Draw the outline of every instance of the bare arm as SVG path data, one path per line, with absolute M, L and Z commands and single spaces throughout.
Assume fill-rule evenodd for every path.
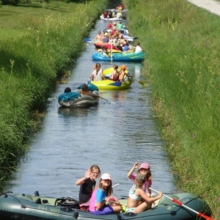
M 78 186 L 84 184 L 86 179 L 88 179 L 90 176 L 90 169 L 89 169 L 85 172 L 85 176 L 84 177 L 77 180 L 75 184 Z
M 127 177 L 130 178 L 135 169 L 139 167 L 139 162 L 135 162 L 133 166 L 129 172 L 128 171 Z
M 143 199 L 147 202 L 151 203 L 161 198 L 163 194 L 162 192 L 158 192 L 158 195 L 155 197 L 148 197 L 145 192 L 141 189 L 138 189 L 138 192 Z
M 103 202 L 97 202 L 96 205 L 97 209 L 100 209 L 105 205 L 106 201 L 106 200 L 101 201 Z
M 75 184 L 78 186 L 84 184 L 86 179 L 87 179 L 87 177 L 83 177 L 83 178 L 78 179 Z
M 105 74 L 104 76 L 103 71 L 102 69 L 101 74 L 102 79 L 105 79 Z

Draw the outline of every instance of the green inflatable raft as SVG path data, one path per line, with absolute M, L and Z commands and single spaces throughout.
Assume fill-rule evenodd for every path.
M 39 194 L 35 195 L 15 194 L 9 192 L 4 194 L 0 198 L 0 219 L 5 220 L 66 220 L 72 220 L 76 219 L 81 220 L 97 220 L 101 219 L 106 220 L 134 220 L 138 219 L 143 220 L 191 220 L 202 219 L 204 218 L 199 218 L 197 213 L 191 211 L 183 206 L 176 204 L 169 199 L 163 196 L 160 200 L 157 201 L 151 209 L 141 213 L 136 214 L 132 213 L 125 213 L 106 215 L 99 216 L 93 215 L 86 211 L 82 211 L 79 209 L 79 205 L 77 201 L 71 198 L 58 198 L 39 196 Z M 196 212 L 200 212 L 207 216 L 211 216 L 211 212 L 209 207 L 205 201 L 199 197 L 192 194 L 186 193 L 181 193 L 177 194 L 170 194 L 169 196 L 177 200 L 191 209 L 195 210 Z M 126 199 L 121 199 L 120 202 L 124 205 L 126 205 Z

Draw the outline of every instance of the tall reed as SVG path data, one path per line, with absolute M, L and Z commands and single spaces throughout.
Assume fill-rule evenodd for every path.
M 1 188 L 4 182 L 16 168 L 17 163 L 26 150 L 26 145 L 28 138 L 36 125 L 33 120 L 33 116 L 44 111 L 47 99 L 57 83 L 58 77 L 62 76 L 67 68 L 75 63 L 76 59 L 84 48 L 83 40 L 94 24 L 95 20 L 107 4 L 107 0 L 97 0 L 86 3 L 76 3 L 52 2 L 47 4 L 47 8 L 40 8 L 17 7 L 1 6 L 2 14 L 5 8 L 10 17 L 0 15 L 1 21 L 3 24 L 3 35 L 0 34 L 0 95 L 0 162 Z M 20 16 L 18 16 L 15 12 L 19 12 Z M 11 18 L 16 14 L 13 19 Z
M 160 122 L 162 134 L 167 143 L 167 149 L 170 155 L 174 173 L 176 177 L 178 186 L 186 191 L 201 195 L 207 200 L 211 207 L 215 217 L 219 216 L 220 208 L 220 177 L 219 173 L 220 167 L 219 159 L 220 155 L 220 101 L 219 103 L 220 92 L 219 88 L 220 82 L 220 77 L 219 73 L 220 65 L 219 36 L 220 18 L 185 1 L 173 0 L 157 0 L 153 1 L 149 0 L 142 1 L 136 0 L 125 0 L 124 2 L 128 5 L 129 9 L 128 19 L 129 29 L 132 35 L 138 36 L 142 47 L 147 52 L 147 57 L 144 63 L 144 72 L 149 81 L 149 84 L 152 90 L 152 107 L 156 113 Z

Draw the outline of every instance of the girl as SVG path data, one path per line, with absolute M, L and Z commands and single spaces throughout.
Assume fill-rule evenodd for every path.
M 130 171 L 129 171 L 127 175 L 129 179 L 134 181 L 136 176 L 136 175 L 133 174 L 134 170 L 138 168 L 137 174 L 140 174 L 138 173 L 145 175 L 146 177 L 145 181 L 142 187 L 143 191 L 149 190 L 147 194 L 150 198 L 151 192 L 150 188 L 152 184 L 152 176 L 150 168 L 150 165 L 149 164 L 145 162 L 141 164 L 139 162 L 135 162 L 133 166 Z
M 119 73 L 118 66 L 116 65 L 113 66 L 113 71 L 109 78 L 114 81 L 118 81 L 119 79 L 120 71 Z
M 109 205 L 106 204 L 106 197 L 110 196 L 113 192 L 112 186 L 112 182 L 111 175 L 107 173 L 104 173 L 101 177 L 100 182 L 99 180 L 99 185 L 97 189 L 93 191 L 92 196 L 90 202 L 90 207 L 89 209 L 90 213 L 97 215 L 102 215 L 115 213 L 119 213 L 122 209 L 121 205 L 118 203 L 114 203 L 114 205 L 113 206 Z
M 127 68 L 125 65 L 122 65 L 120 68 L 120 70 L 119 81 L 122 82 L 125 80 L 125 76 L 129 77 L 133 77 L 128 73 Z
M 135 179 L 135 184 L 129 191 L 129 196 L 128 198 L 126 212 L 130 212 L 137 213 L 142 212 L 146 210 L 151 208 L 153 202 L 161 198 L 163 194 L 161 193 L 163 192 L 158 192 L 158 196 L 151 198 L 146 195 L 142 188 L 145 181 L 146 175 L 139 173 L 138 173 Z M 140 204 L 140 200 L 143 200 L 142 204 L 141 202 Z
M 101 172 L 99 167 L 96 165 L 92 165 L 89 170 L 87 170 L 84 177 L 76 181 L 76 184 L 77 186 L 80 185 L 79 198 L 79 202 L 80 204 L 85 203 L 87 203 L 90 199 L 92 195 L 92 193 L 95 187 L 96 183 L 95 178 L 96 180 L 99 176 Z

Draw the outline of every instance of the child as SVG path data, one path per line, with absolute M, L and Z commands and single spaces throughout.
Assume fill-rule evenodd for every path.
M 146 180 L 145 181 L 146 175 L 144 174 L 138 173 L 135 179 L 135 184 L 129 191 L 129 196 L 128 198 L 126 212 L 130 212 L 137 213 L 142 212 L 146 210 L 151 208 L 153 202 L 161 198 L 163 194 L 161 193 L 163 192 L 158 192 L 158 196 L 151 198 L 146 195 L 142 188 Z M 141 204 L 140 201 L 143 200 L 143 201 Z
M 129 171 L 127 175 L 129 179 L 135 181 L 135 179 L 136 175 L 133 174 L 134 170 L 138 168 L 137 174 L 142 174 L 146 176 L 145 183 L 144 182 L 143 187 L 142 189 L 146 192 L 147 189 L 148 191 L 147 195 L 150 197 L 151 193 L 151 192 L 150 188 L 152 184 L 152 175 L 151 173 L 150 166 L 149 164 L 145 162 L 141 164 L 139 162 L 135 162 L 133 166 L 130 171 Z
M 90 206 L 89 210 L 90 212 L 91 213 L 95 215 L 102 215 L 115 213 L 119 213 L 122 209 L 121 205 L 118 203 L 114 203 L 114 205 L 113 206 L 109 205 L 106 204 L 106 197 L 110 196 L 113 192 L 111 175 L 107 173 L 104 173 L 101 177 L 98 188 L 93 191 L 92 196 L 90 202 Z
M 113 71 L 109 78 L 114 81 L 118 81 L 119 79 L 120 73 L 118 69 L 118 65 L 114 65 L 113 67 Z
M 76 181 L 76 184 L 77 186 L 80 185 L 79 198 L 79 202 L 80 204 L 85 203 L 87 203 L 90 199 L 92 195 L 92 193 L 95 187 L 96 183 L 95 178 L 96 180 L 99 176 L 101 172 L 99 167 L 96 165 L 92 165 L 89 170 L 85 173 L 85 177 L 82 178 Z
M 130 77 L 131 79 L 132 76 L 128 73 L 127 68 L 125 65 L 121 65 L 120 70 L 119 81 L 122 82 L 125 80 L 125 76 Z
M 91 96 L 97 98 L 95 97 L 100 97 L 97 92 L 93 91 L 93 93 L 88 91 L 90 90 L 89 89 L 87 84 L 83 84 L 81 90 L 80 92 L 79 90 L 79 94 L 82 96 L 86 95 L 87 96 Z

